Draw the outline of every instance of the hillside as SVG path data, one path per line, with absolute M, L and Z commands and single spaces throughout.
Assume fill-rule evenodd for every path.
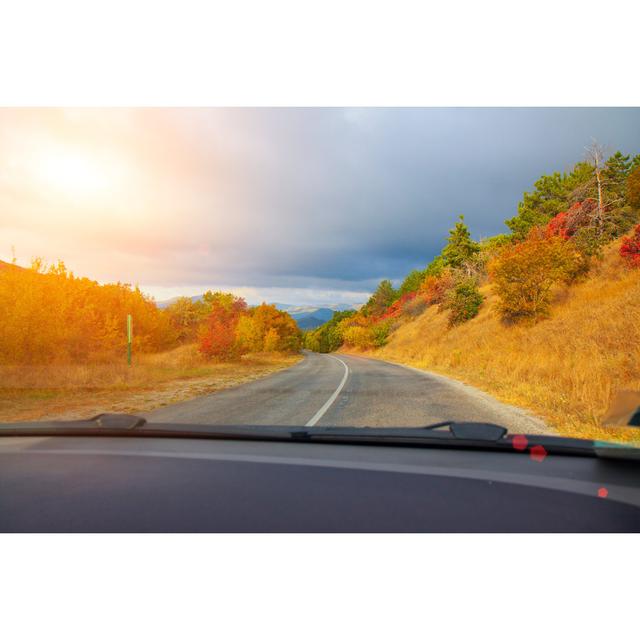
M 542 176 L 522 198 L 513 217 L 504 221 L 509 232 L 476 240 L 460 214 L 438 255 L 422 270 L 416 269 L 408 274 L 397 289 L 389 279 L 382 280 L 365 305 L 356 312 L 336 314 L 326 324 L 305 334 L 305 346 L 315 351 L 353 350 L 447 374 L 491 393 L 506 402 L 532 410 L 565 435 L 596 438 L 638 439 L 638 430 L 612 425 L 628 423 L 621 405 L 640 404 L 640 336 L 640 154 L 633 156 L 617 152 L 605 159 L 603 148 L 593 141 L 584 160 L 576 163 L 571 171 Z M 615 400 L 615 416 L 607 414 Z
M 17 265 L 0 260 L 0 271 L 10 269 L 23 269 Z
M 489 284 L 480 289 L 486 298 L 477 316 L 465 323 L 450 328 L 440 305 L 429 306 L 419 317 L 402 322 L 390 336 L 387 345 L 369 355 L 443 373 L 477 386 L 504 401 L 527 408 L 547 419 L 561 434 L 600 437 L 612 435 L 598 426 L 615 391 L 640 389 L 640 271 L 625 268 L 618 254 L 620 242 L 616 242 L 606 249 L 603 261 L 595 266 L 586 281 L 557 291 L 550 318 L 533 325 L 506 325 L 498 314 L 496 297 Z

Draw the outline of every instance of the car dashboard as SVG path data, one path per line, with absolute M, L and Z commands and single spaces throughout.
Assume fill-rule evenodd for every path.
M 549 455 L 540 461 L 525 453 L 422 446 L 383 446 L 371 444 L 148 437 L 17 436 L 0 438 L 0 531 L 8 532 L 486 532 L 640 532 L 640 468 L 637 461 L 569 455 Z

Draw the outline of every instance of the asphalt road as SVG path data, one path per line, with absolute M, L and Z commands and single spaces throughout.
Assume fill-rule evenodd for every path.
M 507 427 L 511 432 L 534 433 L 552 433 L 542 421 L 517 408 L 501 403 L 483 392 L 445 377 L 382 361 L 354 356 L 307 353 L 301 362 L 286 370 L 251 383 L 159 409 L 146 415 L 148 422 L 162 422 L 223 425 L 360 426 L 422 426 L 445 420 L 490 422 Z

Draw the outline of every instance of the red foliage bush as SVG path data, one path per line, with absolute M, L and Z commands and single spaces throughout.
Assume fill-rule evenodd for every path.
M 240 348 L 236 340 L 236 328 L 241 316 L 247 312 L 247 306 L 244 299 L 229 296 L 229 299 L 215 299 L 211 305 L 211 312 L 199 334 L 199 351 L 208 357 L 220 360 L 226 360 L 234 358 L 240 355 Z
M 622 258 L 626 260 L 630 267 L 640 268 L 640 225 L 638 225 L 631 236 L 624 237 L 620 249 L 620 254 Z
M 544 229 L 546 237 L 552 237 L 556 236 L 566 240 L 574 236 L 579 229 L 590 225 L 597 204 L 592 199 L 588 199 L 581 202 L 574 203 L 567 211 L 561 212 L 551 219 Z
M 427 276 L 424 280 L 419 292 L 427 304 L 432 305 L 443 303 L 445 301 L 447 292 L 454 286 L 454 280 L 453 275 L 449 270 L 445 270 L 438 276 Z
M 546 234 L 548 237 L 553 236 L 558 236 L 566 240 L 571 236 L 567 227 L 568 220 L 568 216 L 567 212 L 559 212 L 547 225 L 546 230 Z
M 394 318 L 396 318 L 403 314 L 404 311 L 407 304 L 411 302 L 417 296 L 417 292 L 410 292 L 405 294 L 389 306 L 385 312 L 380 319 L 383 320 Z

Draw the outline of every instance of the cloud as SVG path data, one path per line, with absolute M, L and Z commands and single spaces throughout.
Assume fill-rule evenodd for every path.
M 399 280 L 412 268 L 424 266 L 440 249 L 457 215 L 463 213 L 476 238 L 502 232 L 504 219 L 513 215 L 521 195 L 543 173 L 567 169 L 578 160 L 592 137 L 626 153 L 640 153 L 640 109 L 256 109 L 0 109 L 0 257 L 8 258 L 12 244 L 23 260 L 33 255 L 63 259 L 77 272 L 104 281 L 136 281 L 149 291 L 197 290 L 218 284 L 299 297 L 301 302 L 314 302 L 307 297 L 368 292 L 383 277 Z M 93 197 L 39 183 L 33 172 L 34 153 L 67 153 L 87 154 L 112 177 L 109 190 Z

